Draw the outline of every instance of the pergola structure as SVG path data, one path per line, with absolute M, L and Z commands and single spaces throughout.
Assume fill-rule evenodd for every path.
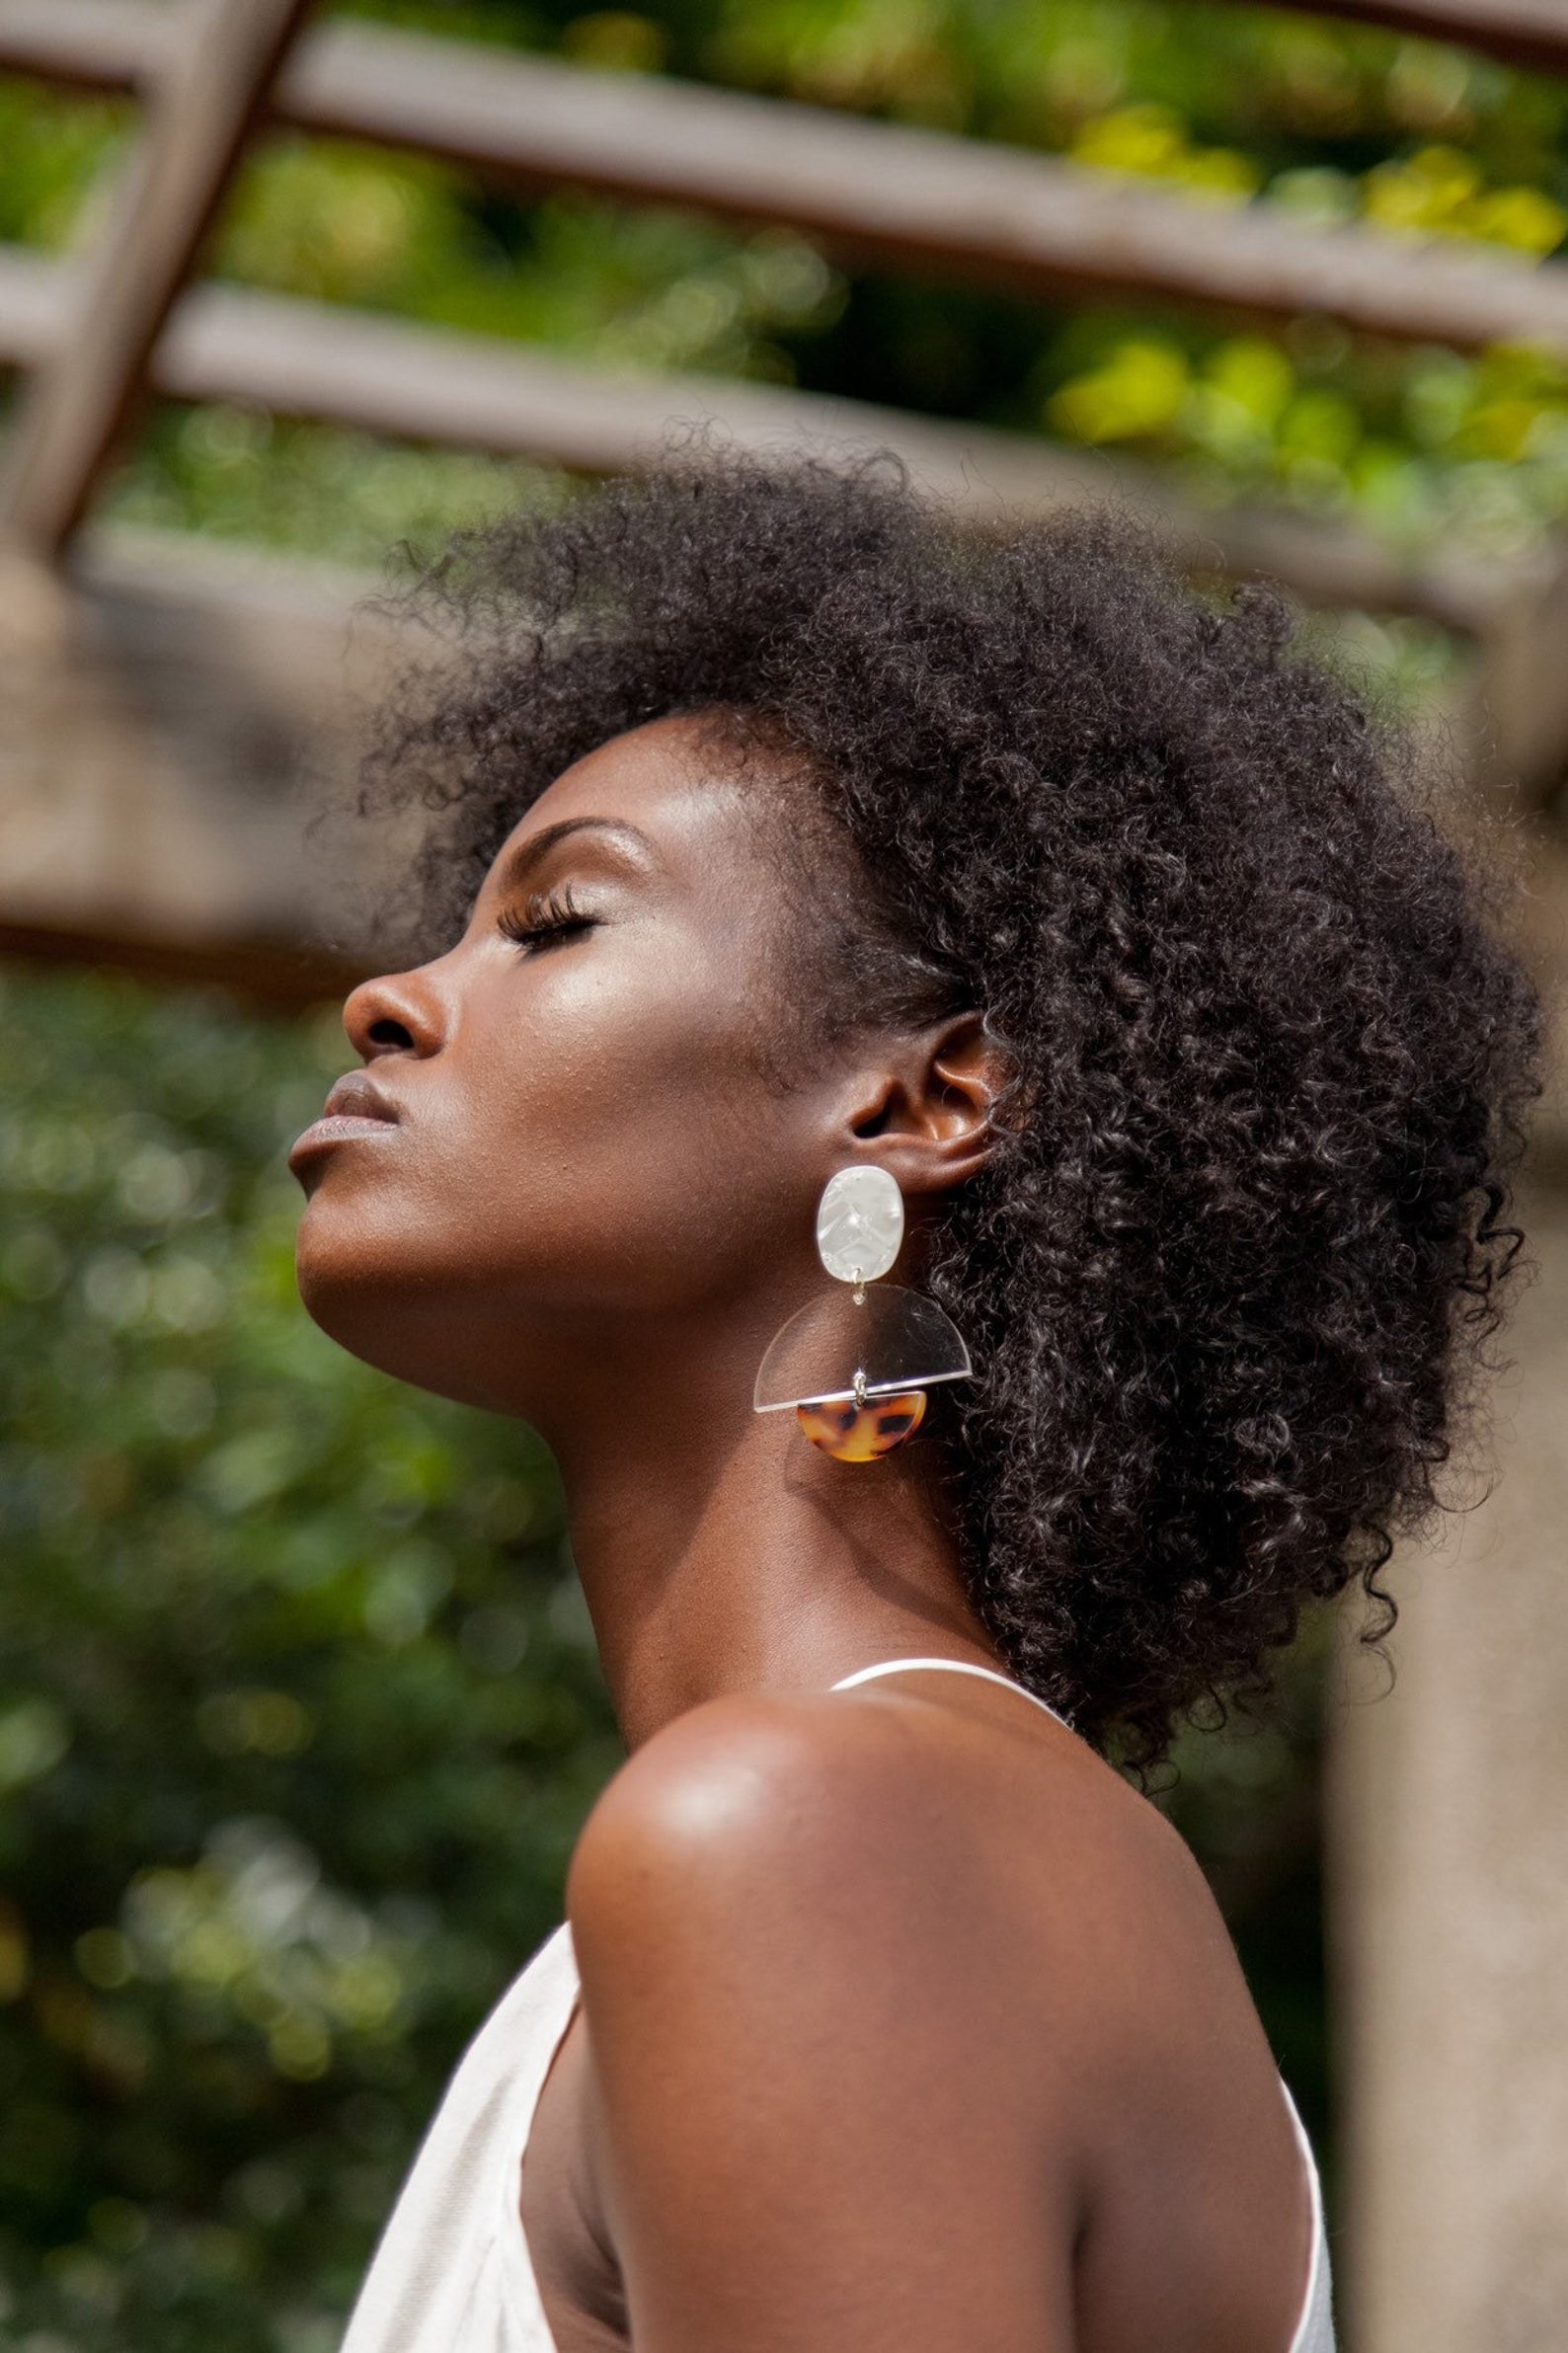
M 349 23 L 311 28 L 309 0 L 0 0 L 0 69 L 142 99 L 141 138 L 85 245 L 65 264 L 0 247 L 0 363 L 25 379 L 0 461 L 0 948 L 219 980 L 281 1002 L 316 998 L 353 965 L 316 935 L 303 900 L 300 772 L 328 781 L 350 762 L 345 685 L 369 684 L 391 650 L 383 627 L 347 625 L 359 585 L 318 567 L 92 525 L 94 494 L 148 395 L 223 402 L 601 473 L 656 466 L 669 423 L 708 419 L 759 452 L 811 442 L 901 450 L 919 481 L 986 523 L 1102 495 L 1152 510 L 1198 574 L 1271 575 L 1308 603 L 1435 617 L 1472 648 L 1456 725 L 1474 789 L 1528 813 L 1560 804 L 1568 762 L 1568 541 L 1515 564 L 1397 554 L 1359 527 L 1260 506 L 1195 510 L 1154 473 L 1009 434 L 752 383 L 602 374 L 519 347 L 198 279 L 203 244 L 249 140 L 276 124 L 438 155 L 516 191 L 566 186 L 797 229 L 855 268 L 922 273 L 1055 298 L 1107 289 L 1268 319 L 1312 315 L 1412 343 L 1535 345 L 1568 355 L 1568 265 L 1190 201 L 1177 193 L 1028 152 L 651 78 L 627 78 Z M 1332 1777 L 1330 1866 L 1348 2153 L 1343 2247 L 1360 2353 L 1548 2353 L 1568 2302 L 1568 1885 L 1555 1844 L 1568 1786 L 1568 1638 L 1555 1598 L 1568 1511 L 1568 1098 L 1559 1062 L 1534 1147 L 1530 1223 L 1543 1270 L 1517 1331 L 1523 1383 L 1496 1498 L 1466 1525 L 1464 1571 L 1424 1569 L 1392 1701 L 1341 1711 Z M 1568 74 L 1568 0 L 1317 0 L 1321 15 L 1462 42 L 1503 61 Z M 1528 923 L 1549 988 L 1568 978 L 1568 849 L 1544 820 L 1534 833 Z

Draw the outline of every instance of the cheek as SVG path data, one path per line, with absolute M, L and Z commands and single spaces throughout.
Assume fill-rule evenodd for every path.
M 631 1021 L 613 1020 L 607 1007 L 591 1006 L 518 1065 L 494 1121 L 474 1136 L 466 1189 L 489 1261 L 530 1282 L 542 1297 L 554 1293 L 607 1304 L 650 1307 L 673 1304 L 732 1280 L 737 1261 L 753 1249 L 760 1191 L 780 1161 L 779 1107 L 719 1008 L 706 1001 L 694 1023 L 690 994 L 674 1000 L 645 992 Z
M 675 950 L 628 941 L 553 976 L 521 1053 L 503 1030 L 487 1043 L 487 1058 L 508 1076 L 493 1132 L 474 1145 L 487 1199 L 508 1204 L 516 1244 L 530 1257 L 587 1279 L 686 1288 L 706 1273 L 723 1282 L 737 1252 L 754 1248 L 757 1216 L 790 1155 L 786 1132 L 791 1100 L 766 1078 L 757 1054 L 757 979 L 741 953 L 705 954 L 695 940 L 680 935 Z

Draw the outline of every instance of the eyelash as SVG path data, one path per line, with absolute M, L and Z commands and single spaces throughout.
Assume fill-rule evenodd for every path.
M 520 911 L 506 910 L 498 918 L 498 929 L 506 936 L 520 945 L 531 946 L 553 939 L 563 939 L 595 927 L 595 918 L 585 914 L 578 906 L 569 889 L 541 900 L 530 900 Z

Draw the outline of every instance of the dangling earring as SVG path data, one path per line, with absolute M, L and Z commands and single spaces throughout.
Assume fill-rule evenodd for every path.
M 929 1386 L 970 1376 L 973 1370 L 966 1343 L 944 1311 L 924 1295 L 894 1285 L 866 1290 L 895 1264 L 902 1240 L 904 1219 L 902 1191 L 889 1170 L 870 1163 L 841 1169 L 828 1181 L 819 1204 L 816 1228 L 818 1252 L 827 1274 L 852 1290 L 847 1315 L 842 1293 L 825 1293 L 790 1319 L 769 1346 L 756 1376 L 752 1403 L 759 1414 L 794 1407 L 801 1428 L 814 1445 L 843 1462 L 870 1462 L 911 1438 L 924 1417 Z

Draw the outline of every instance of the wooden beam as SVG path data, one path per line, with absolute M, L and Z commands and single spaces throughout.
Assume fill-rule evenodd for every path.
M 1554 554 L 1534 580 L 1521 584 L 1517 595 L 1502 599 L 1490 623 L 1480 632 L 1480 654 L 1460 714 L 1470 770 L 1486 787 L 1522 795 L 1537 804 L 1549 797 L 1568 775 L 1568 666 L 1563 657 L 1568 644 L 1568 553 L 1559 539 Z
M 1568 13 L 1561 0 L 1258 0 L 1258 4 L 1305 15 L 1319 15 L 1471 48 L 1514 67 L 1544 72 L 1568 73 Z
M 428 151 L 527 189 L 572 185 L 626 199 L 686 205 L 740 220 L 790 223 L 853 264 L 930 271 L 1038 297 L 1079 297 L 1088 289 L 1278 316 L 1317 313 L 1376 335 L 1472 347 L 1523 342 L 1568 353 L 1568 268 L 1452 240 L 1413 241 L 1364 225 L 1325 229 L 1263 203 L 1231 207 L 1198 202 L 1170 189 L 1016 149 L 666 80 L 590 73 L 553 60 L 353 25 L 329 25 L 309 36 L 279 79 L 272 111 L 297 127 Z M 91 0 L 91 42 L 74 26 L 80 0 L 0 0 L 0 59 L 84 80 L 96 55 L 98 87 L 125 87 L 147 70 L 163 37 L 147 0 Z
M 217 980 L 277 1003 L 311 1002 L 359 970 L 376 889 L 328 901 L 318 879 L 331 860 L 312 825 L 319 810 L 349 805 L 358 748 L 357 724 L 398 661 L 394 631 L 361 603 L 376 582 L 323 566 L 169 535 L 97 530 L 85 535 L 74 557 L 71 637 L 23 658 L 0 640 L 0 689 L 7 717 L 0 739 L 0 954 L 108 963 L 178 981 Z M 409 847 L 394 824 L 357 842 L 354 863 L 337 866 L 339 885 L 376 855 L 390 877 Z
M 720 378 L 611 374 L 551 357 L 533 349 L 292 298 L 208 283 L 184 295 L 148 367 L 151 387 L 171 397 L 197 402 L 230 401 L 373 431 L 552 463 L 588 475 L 644 471 L 662 462 L 672 427 L 703 421 L 760 455 L 811 444 L 851 452 L 895 448 L 923 487 L 980 524 L 1096 501 L 1133 506 L 1156 519 L 1196 570 L 1277 578 L 1310 604 L 1417 613 L 1479 635 L 1535 587 L 1536 566 L 1401 553 L 1354 526 L 1261 506 L 1202 509 L 1182 501 L 1154 471 L 1016 434 L 825 396 Z M 0 361 L 37 366 L 65 328 L 70 304 L 59 271 L 18 248 L 0 248 Z
M 15 68 L 90 88 L 118 89 L 152 66 L 163 46 L 162 0 L 4 0 L 0 8 L 0 35 L 5 61 Z M 1466 47 L 1529 71 L 1568 71 L 1568 16 L 1559 0 L 1254 0 L 1254 4 L 1300 16 L 1317 16 Z
M 11 550 L 48 564 L 74 532 L 137 394 L 148 356 L 175 298 L 190 275 L 265 93 L 311 0 L 201 0 L 200 8 L 181 10 L 150 107 L 148 124 L 104 228 L 70 281 L 73 321 L 30 385 L 0 469 L 0 534 Z
M 1360 2353 L 1540 2353 L 1561 2343 L 1568 2289 L 1568 2078 L 1558 2056 L 1568 2044 L 1568 1877 L 1561 1868 L 1568 1764 L 1561 1696 L 1568 1674 L 1568 1620 L 1562 1608 L 1563 1534 L 1568 1509 L 1568 1188 L 1563 1164 L 1536 1149 L 1520 1212 L 1532 1271 L 1506 1331 L 1507 1372 L 1471 1475 L 1453 1489 L 1475 1508 L 1446 1518 L 1424 1545 L 1403 1544 L 1381 1579 L 1402 1605 L 1392 1641 L 1393 1685 L 1372 1659 L 1348 1655 L 1338 1675 L 1328 1779 L 1327 1865 L 1332 2005 L 1344 2116 L 1343 2229 L 1333 2249 L 1340 2324 Z
M 1111 291 L 1284 316 L 1314 312 L 1380 335 L 1466 345 L 1531 341 L 1568 353 L 1568 274 L 1495 248 L 1466 248 L 1451 240 L 1418 244 L 1364 226 L 1323 229 L 1268 205 L 1204 204 L 1168 188 L 1002 146 L 677 83 L 588 73 L 550 60 L 499 55 L 388 33 L 329 27 L 302 52 L 284 90 L 293 118 L 319 130 L 418 145 L 532 187 L 572 184 L 621 197 L 684 204 L 745 221 L 779 220 L 810 234 L 850 264 L 913 268 L 1045 299 Z
M 107 92 L 133 91 L 156 76 L 171 48 L 169 13 L 164 0 L 0 0 L 0 68 L 81 88 Z
M 185 988 L 220 987 L 255 1008 L 270 1013 L 296 1013 L 343 997 L 375 968 L 375 959 L 350 959 L 293 939 L 245 937 L 228 940 L 180 940 L 107 928 L 75 930 L 67 924 L 11 923 L 0 913 L 0 959 L 17 964 L 122 972 L 159 986 Z

